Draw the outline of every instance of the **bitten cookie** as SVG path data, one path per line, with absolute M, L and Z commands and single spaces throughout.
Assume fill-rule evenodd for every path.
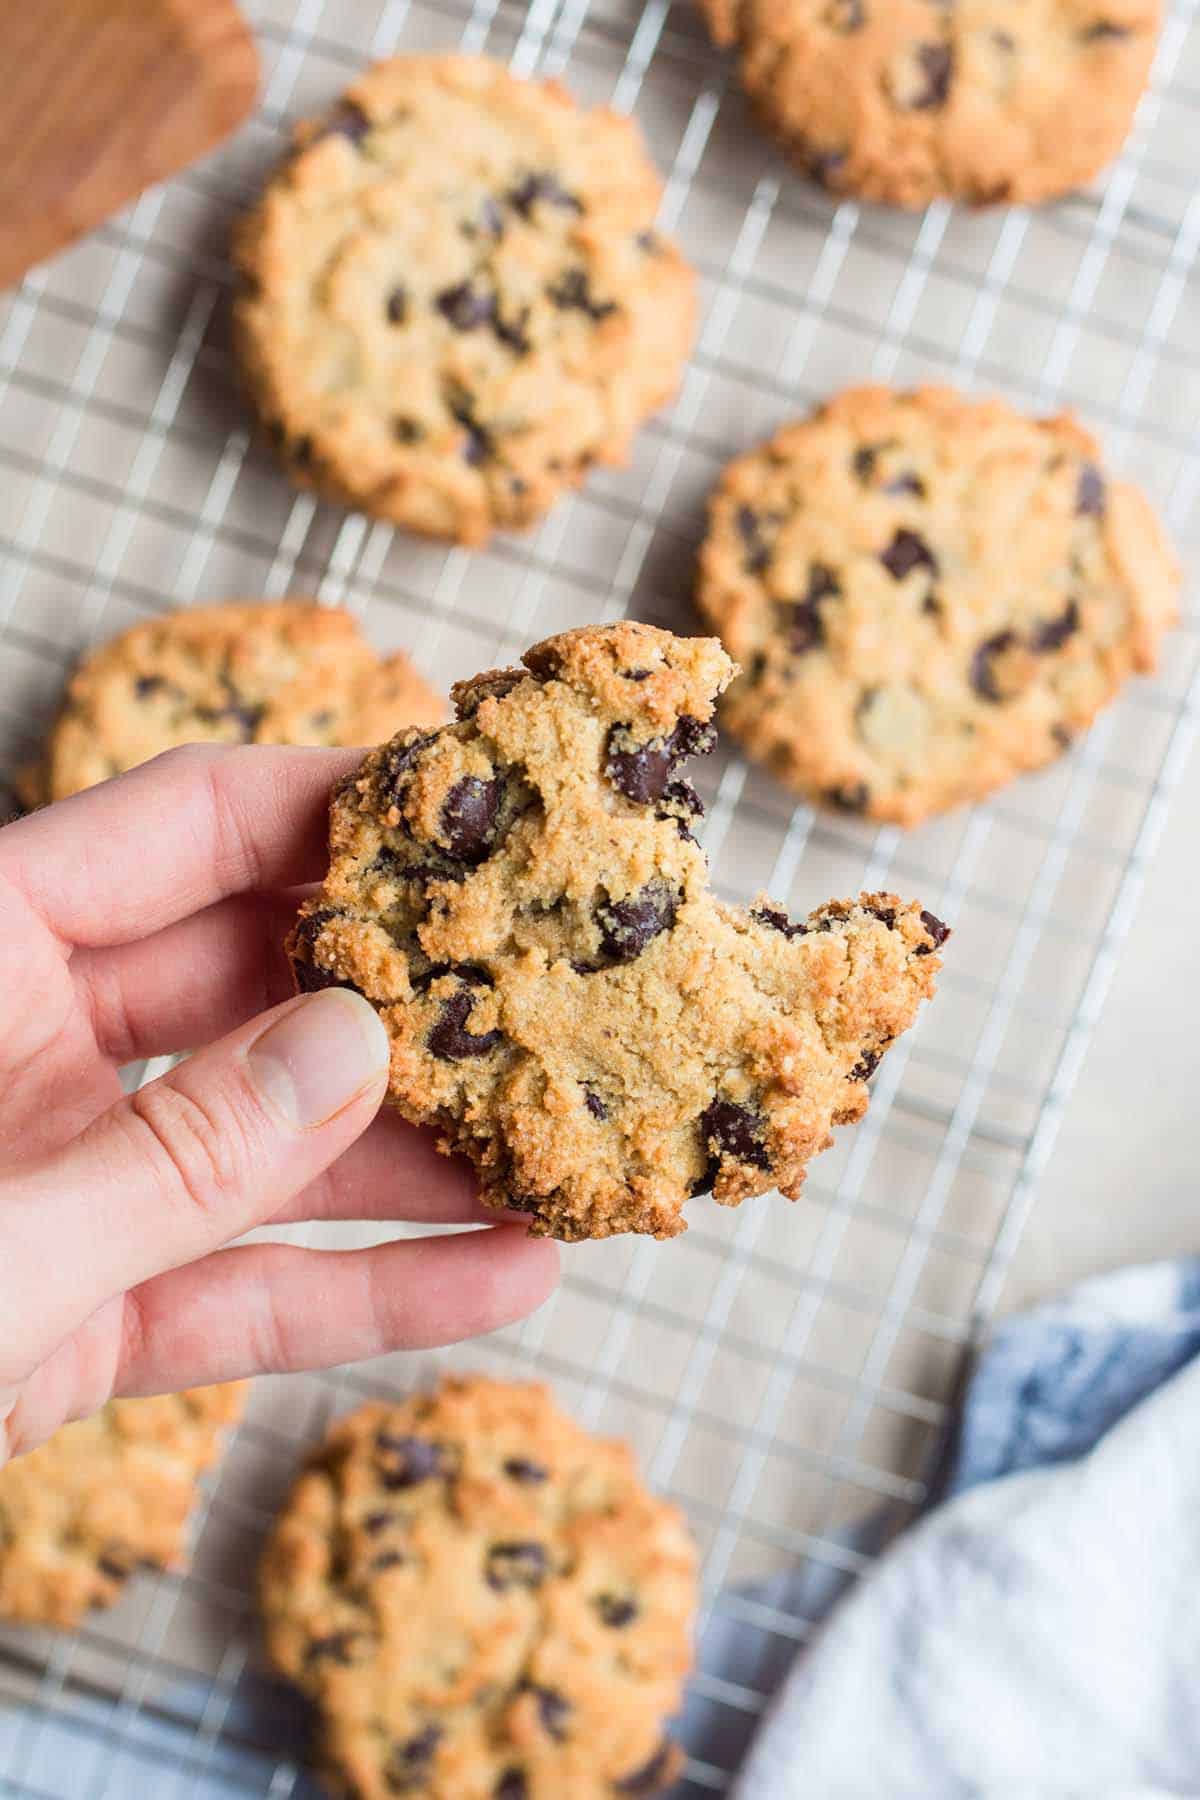
M 88 1609 L 114 1603 L 134 1569 L 178 1567 L 185 1550 L 187 1521 L 195 1500 L 198 1475 L 218 1458 L 222 1432 L 240 1417 L 248 1383 L 232 1383 L 165 1396 L 111 1401 L 92 1417 L 63 1427 L 43 1445 L 0 1468 L 0 1617 L 64 1627 L 76 1626 Z
M 1137 490 L 1102 474 L 1097 443 L 1069 417 L 1029 420 L 998 401 L 975 402 L 948 390 L 853 389 L 728 467 L 712 498 L 697 587 L 700 608 L 746 671 L 725 698 L 722 721 L 777 777 L 808 799 L 875 819 L 911 825 L 944 808 L 983 797 L 1018 773 L 1050 762 L 1086 727 L 1132 673 L 1153 670 L 1160 639 L 1176 617 L 1179 577 L 1173 555 L 1147 502 Z
M 402 652 L 380 659 L 348 612 L 301 602 L 229 604 L 168 612 L 131 628 L 89 654 L 72 674 L 59 716 L 49 735 L 44 763 L 21 777 L 19 786 L 26 806 L 64 798 L 178 745 L 194 742 L 252 742 L 295 745 L 354 745 L 375 742 L 407 723 L 429 725 L 444 717 L 444 706 Z
M 237 235 L 236 256 L 247 286 L 236 307 L 237 338 L 249 389 L 293 479 L 332 498 L 421 532 L 480 543 L 493 527 L 528 525 L 596 462 L 621 462 L 638 424 L 674 394 L 694 330 L 694 278 L 675 246 L 652 229 L 662 188 L 633 122 L 605 109 L 583 111 L 557 82 L 524 82 L 488 59 L 452 55 L 399 57 L 369 69 L 330 114 L 300 127 L 297 146 Z
M 689 1667 L 696 1578 L 694 1549 L 680 1511 L 645 1492 L 626 1446 L 589 1437 L 555 1408 L 546 1389 L 472 1378 L 446 1380 L 435 1393 L 396 1405 L 368 1404 L 339 1422 L 296 1485 L 269 1539 L 260 1581 L 268 1647 L 276 1665 L 315 1701 L 321 1715 L 321 1758 L 338 1792 L 369 1800 L 412 1794 L 431 1800 L 599 1800 L 656 1794 L 677 1775 L 683 1760 L 664 1734 Z
M 569 1240 L 637 1230 L 665 1238 L 681 1231 L 684 1200 L 709 1189 L 726 1205 L 776 1186 L 795 1197 L 808 1160 L 830 1142 L 830 1125 L 858 1119 L 867 1105 L 866 1080 L 886 1045 L 913 1022 L 919 1001 L 931 992 L 944 927 L 917 906 L 884 894 L 831 903 L 799 924 L 765 900 L 749 913 L 720 904 L 708 890 L 706 861 L 690 830 L 702 806 L 680 769 L 688 756 L 713 748 L 713 701 L 734 670 L 719 645 L 627 622 L 569 632 L 530 649 L 521 668 L 484 674 L 453 689 L 460 722 L 434 732 L 405 731 L 372 755 L 333 798 L 330 871 L 321 893 L 305 905 L 288 945 L 302 990 L 343 981 L 376 1005 L 392 1042 L 389 1099 L 408 1119 L 437 1126 L 442 1149 L 472 1158 L 487 1202 L 527 1212 L 533 1232 Z
M 741 81 L 760 116 L 803 170 L 832 191 L 915 208 L 943 196 L 974 204 L 1038 202 L 1088 182 L 1121 148 L 1148 77 L 1162 15 L 1160 0 L 950 0 L 699 0 L 717 44 L 741 50 Z

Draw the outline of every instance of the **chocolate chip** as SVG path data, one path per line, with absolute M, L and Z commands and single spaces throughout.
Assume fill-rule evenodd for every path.
M 498 340 L 520 356 L 528 354 L 532 346 L 525 330 L 528 321 L 530 308 L 525 307 L 515 321 L 506 320 L 498 311 L 493 317 L 491 323 L 494 334 Z M 514 489 L 523 489 L 523 485 L 514 479 L 513 484 Z
M 496 453 L 495 438 L 490 429 L 478 420 L 471 395 L 454 383 L 446 394 L 447 406 L 456 421 L 465 430 L 466 438 L 462 452 L 464 460 L 472 466 L 478 466 L 492 459 Z
M 129 1549 L 116 1545 L 108 1545 L 98 1559 L 98 1567 L 111 1581 L 124 1582 L 129 1578 L 137 1565 L 137 1556 Z
M 843 150 L 806 148 L 802 154 L 803 165 L 809 175 L 824 187 L 832 187 L 847 161 L 847 153 Z
M 503 237 L 505 226 L 504 218 L 499 205 L 491 196 L 484 196 L 480 203 L 475 220 L 465 222 L 461 228 L 468 237 L 478 234 L 497 241 Z
M 850 1072 L 848 1079 L 858 1082 L 865 1082 L 873 1075 L 882 1057 L 882 1050 L 869 1049 L 864 1051 L 858 1062 Z
M 764 571 L 769 564 L 771 552 L 762 530 L 762 518 L 748 505 L 740 505 L 735 515 L 735 524 L 747 550 L 742 564 L 748 573 L 758 574 Z
M 895 928 L 896 920 L 896 912 L 894 908 L 869 906 L 863 909 L 886 926 L 889 930 Z
M 502 1773 L 494 1790 L 494 1800 L 528 1800 L 528 1784 L 524 1774 L 520 1769 L 512 1768 Z
M 691 824 L 704 817 L 704 805 L 692 784 L 682 778 L 668 782 L 662 797 L 663 804 L 656 813 L 657 818 L 675 817 L 679 827 L 680 835 L 692 842 L 696 841 L 690 829 Z
M 879 560 L 896 582 L 902 580 L 914 569 L 920 567 L 928 568 L 935 578 L 939 572 L 939 565 L 936 557 L 926 542 L 915 532 L 904 528 L 897 530 L 888 548 L 880 554 Z
M 819 608 L 821 601 L 842 596 L 842 587 L 828 566 L 818 562 L 811 565 L 807 591 L 804 600 L 790 604 L 787 642 L 790 650 L 796 654 L 805 654 L 818 647 L 824 639 L 824 627 Z
M 853 471 L 860 482 L 866 484 L 872 480 L 879 452 L 879 446 L 862 446 L 855 451 L 852 460 Z
M 719 1158 L 728 1157 L 736 1161 L 763 1169 L 770 1168 L 770 1160 L 762 1138 L 764 1121 L 758 1112 L 732 1101 L 718 1098 L 713 1100 L 700 1117 L 701 1138 L 705 1149 Z
M 496 296 L 492 293 L 477 289 L 468 281 L 443 290 L 435 298 L 435 306 L 455 331 L 466 333 L 492 322 L 496 309 Z
M 396 441 L 403 444 L 412 444 L 420 441 L 424 434 L 424 429 L 418 422 L 403 416 L 398 416 L 393 419 L 392 426 L 392 434 Z
M 621 672 L 624 679 L 639 683 L 649 678 L 652 673 L 652 669 L 639 667 Z
M 915 50 L 924 85 L 906 102 L 910 110 L 927 110 L 939 108 L 946 103 L 954 71 L 954 58 L 951 46 L 938 44 L 919 44 Z
M 1075 511 L 1080 516 L 1103 517 L 1106 509 L 1106 486 L 1103 476 L 1093 464 L 1085 463 L 1080 470 L 1076 492 Z
M 546 1733 L 558 1742 L 566 1738 L 566 1724 L 572 1709 L 571 1702 L 556 1690 L 528 1681 L 522 1681 L 522 1690 L 535 1694 L 540 1721 Z
M 620 964 L 631 962 L 641 955 L 652 941 L 674 925 L 679 901 L 678 893 L 664 881 L 654 879 L 632 896 L 618 902 L 598 905 L 595 916 L 600 933 L 600 950 L 610 962 Z
M 405 322 L 408 312 L 408 298 L 406 290 L 401 286 L 395 286 L 388 296 L 386 304 L 386 315 L 389 323 L 399 325 Z
M 485 1580 L 494 1591 L 503 1592 L 515 1587 L 537 1588 L 548 1574 L 548 1561 L 544 1547 L 536 1542 L 508 1542 L 494 1545 L 488 1550 L 485 1567 Z
M 325 926 L 340 915 L 332 909 L 320 909 L 299 920 L 293 935 L 297 947 L 302 946 L 310 952 L 308 960 L 292 953 L 291 965 L 298 990 L 303 993 L 311 993 L 334 987 L 345 987 L 358 992 L 353 984 L 343 980 L 335 973 L 319 964 L 315 959 L 316 942 Z
M 851 815 L 865 812 L 870 800 L 869 788 L 864 781 L 854 784 L 840 784 L 825 790 L 823 796 L 824 802 L 835 810 Z
M 673 1754 L 673 1747 L 668 1741 L 641 1767 L 615 1783 L 616 1793 L 637 1797 L 653 1795 L 660 1790 L 670 1770 Z
M 548 1478 L 549 1471 L 545 1466 L 525 1458 L 514 1457 L 505 1460 L 503 1465 L 504 1471 L 511 1479 L 526 1485 L 538 1485 Z
M 471 985 L 465 985 L 441 1002 L 441 1016 L 431 1030 L 426 1041 L 429 1052 L 442 1060 L 455 1061 L 488 1054 L 503 1042 L 503 1033 L 495 1028 L 481 1034 L 473 1034 L 465 1028 L 478 997 L 473 989 L 481 984 L 481 978 L 476 978 Z
M 662 241 L 654 230 L 643 230 L 637 234 L 635 241 L 638 248 L 648 255 L 654 255 L 661 254 L 663 249 Z
M 767 907 L 752 909 L 750 916 L 757 921 L 780 933 L 790 940 L 807 934 L 807 926 L 802 923 L 793 923 L 783 911 Z
M 347 1629 L 316 1638 L 309 1645 L 305 1654 L 305 1660 L 310 1663 L 325 1660 L 331 1661 L 343 1666 L 350 1666 L 356 1659 L 356 1651 L 362 1637 L 360 1632 Z
M 1057 651 L 1078 631 L 1080 624 L 1079 606 L 1075 600 L 1070 600 L 1061 615 L 1053 619 L 1041 622 L 1035 627 L 1031 636 L 1031 648 L 1039 654 Z
M 922 910 L 920 917 L 923 926 L 933 941 L 931 946 L 921 945 L 916 947 L 915 955 L 927 955 L 944 944 L 951 934 L 951 929 L 929 911 Z
M 581 201 L 573 194 L 564 189 L 551 172 L 535 172 L 527 176 L 504 195 L 506 202 L 525 219 L 529 219 L 536 204 L 540 202 L 579 214 L 585 211 Z
M 1099 20 L 1080 31 L 1079 36 L 1083 42 L 1093 42 L 1109 40 L 1122 40 L 1132 35 L 1130 27 L 1106 20 Z
M 430 1773 L 430 1766 L 443 1735 L 442 1728 L 431 1723 L 416 1735 L 405 1742 L 395 1744 L 384 1770 L 384 1780 L 389 1792 L 397 1794 L 411 1793 L 425 1787 Z
M 638 1607 L 635 1601 L 627 1597 L 604 1593 L 597 1596 L 594 1603 L 602 1622 L 607 1626 L 614 1629 L 622 1629 L 630 1624 L 638 1615 Z
M 163 677 L 154 675 L 148 676 L 144 675 L 138 677 L 135 684 L 135 697 L 140 700 L 145 700 L 165 689 L 167 684 Z
M 594 321 L 599 321 L 618 310 L 615 301 L 595 299 L 591 291 L 589 272 L 582 268 L 566 269 L 558 281 L 546 287 L 547 296 L 559 310 L 580 310 Z
M 631 741 L 628 727 L 618 726 L 611 729 L 607 741 L 604 772 L 608 780 L 627 798 L 639 804 L 649 804 L 663 798 L 679 763 L 693 755 L 708 755 L 716 746 L 716 729 L 688 715 L 683 715 L 667 738 L 653 738 L 640 744 Z
M 446 1473 L 442 1448 L 438 1443 L 415 1436 L 397 1434 L 381 1431 L 375 1438 L 375 1459 L 383 1486 L 391 1491 L 406 1489 Z
M 983 642 L 975 652 L 971 661 L 969 675 L 971 686 L 983 698 L 994 704 L 1000 703 L 1004 697 L 998 684 L 994 661 L 1012 648 L 1017 641 L 1015 632 L 1009 629 L 995 634 Z
M 608 1110 L 602 1098 L 593 1089 L 585 1087 L 584 1094 L 585 1104 L 590 1114 L 599 1121 L 605 1121 L 608 1117 Z
M 1073 742 L 1073 735 L 1069 728 L 1060 722 L 1055 722 L 1051 728 L 1051 736 L 1060 749 L 1066 750 Z
M 408 1559 L 404 1553 L 396 1548 L 382 1552 L 371 1560 L 369 1567 L 374 1572 L 380 1572 L 388 1568 L 402 1565 L 407 1563 Z
M 467 775 L 457 781 L 450 789 L 443 804 L 440 817 L 440 831 L 446 847 L 457 860 L 473 866 L 481 862 L 494 850 L 502 788 L 499 777 L 487 779 Z
M 367 1515 L 362 1522 L 363 1529 L 369 1536 L 377 1536 L 391 1525 L 404 1522 L 401 1514 L 388 1511 L 378 1511 Z
M 405 734 L 402 742 L 389 745 L 383 759 L 379 782 L 382 795 L 397 805 L 401 804 L 404 790 L 422 751 L 436 740 L 438 733 L 434 731 L 415 731 Z
M 361 141 L 371 130 L 370 120 L 360 107 L 350 100 L 343 100 L 326 118 L 319 135 L 321 139 L 335 136 L 344 138 L 354 143 Z

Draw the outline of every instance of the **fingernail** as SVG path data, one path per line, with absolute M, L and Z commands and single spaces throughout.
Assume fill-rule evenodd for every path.
M 368 1002 L 355 992 L 342 988 L 331 988 L 304 998 L 251 1044 L 246 1056 L 247 1073 L 259 1096 L 293 1127 L 307 1129 L 324 1123 L 370 1087 L 383 1082 L 388 1067 L 389 1043 L 383 1024 Z

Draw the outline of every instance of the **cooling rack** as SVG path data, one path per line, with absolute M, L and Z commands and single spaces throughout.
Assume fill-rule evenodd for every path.
M 751 125 L 727 66 L 709 47 L 687 0 L 388 0 L 256 0 L 266 74 L 259 114 L 224 153 L 155 192 L 0 301 L 0 721 L 9 764 L 30 753 L 75 652 L 156 608 L 226 595 L 312 594 L 356 608 L 381 647 L 404 644 L 437 683 L 505 661 L 552 629 L 626 613 L 685 630 L 704 495 L 726 458 L 847 381 L 943 379 L 1041 411 L 1073 405 L 1104 435 L 1111 461 L 1147 486 L 1193 561 L 1200 468 L 1200 191 L 1200 36 L 1196 0 L 1171 6 L 1151 89 L 1126 153 L 1100 186 L 1052 208 L 968 214 L 940 205 L 915 218 L 830 200 L 789 172 Z M 623 1240 L 571 1249 L 561 1295 L 531 1321 L 462 1350 L 258 1383 L 246 1422 L 204 1497 L 191 1573 L 139 1579 L 121 1606 L 73 1636 L 0 1633 L 0 1794 L 25 1800 L 308 1796 L 301 1712 L 260 1667 L 249 1591 L 258 1541 L 306 1443 L 359 1397 L 405 1390 L 444 1363 L 547 1378 L 585 1424 L 632 1438 L 655 1485 L 686 1505 L 704 1554 L 704 1649 L 683 1723 L 689 1799 L 723 1790 L 774 1680 L 838 1585 L 852 1581 L 926 1496 L 967 1346 L 994 1306 L 1104 994 L 1194 728 L 1196 620 L 1188 616 L 1155 681 L 1138 684 L 1056 768 L 913 834 L 815 815 L 728 752 L 701 771 L 714 882 L 731 899 L 765 888 L 796 911 L 865 885 L 912 893 L 956 927 L 938 1000 L 880 1068 L 869 1117 L 817 1163 L 797 1205 L 763 1199 L 730 1213 L 698 1200 L 687 1236 L 666 1246 Z M 562 76 L 581 97 L 636 112 L 667 179 L 663 216 L 701 272 L 705 303 L 700 340 L 676 406 L 642 433 L 628 470 L 599 472 L 532 535 L 472 553 L 422 543 L 293 493 L 249 436 L 228 358 L 228 224 L 278 154 L 289 117 L 323 106 L 365 60 L 392 49 L 460 46 L 508 58 L 519 73 Z

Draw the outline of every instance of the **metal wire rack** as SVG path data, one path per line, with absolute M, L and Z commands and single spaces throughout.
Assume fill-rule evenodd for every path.
M 0 718 L 10 762 L 29 754 L 74 653 L 152 609 L 221 595 L 308 592 L 358 608 L 381 646 L 404 643 L 438 682 L 505 660 L 550 629 L 624 613 L 689 629 L 688 590 L 704 495 L 726 458 L 848 380 L 946 379 L 1042 410 L 1073 404 L 1105 434 L 1110 458 L 1150 488 L 1186 554 L 1196 552 L 1200 453 L 1200 190 L 1200 36 L 1197 0 L 1174 0 L 1136 133 L 1101 187 L 1049 209 L 971 215 L 940 205 L 916 218 L 830 201 L 784 168 L 747 117 L 734 81 L 681 0 L 255 0 L 267 76 L 257 118 L 221 155 L 149 195 L 0 301 Z M 440 1361 L 548 1377 L 584 1423 L 632 1437 L 654 1484 L 684 1502 L 704 1550 L 706 1622 L 737 1635 L 736 1679 L 703 1656 L 683 1725 L 689 1797 L 723 1790 L 773 1680 L 837 1582 L 852 1580 L 925 1496 L 966 1346 L 994 1306 L 1107 986 L 1194 727 L 1197 673 L 1195 617 L 1171 640 L 1160 678 L 1132 690 L 1055 770 L 911 835 L 813 815 L 731 754 L 712 759 L 706 842 L 718 888 L 740 899 L 762 886 L 797 909 L 865 885 L 910 891 L 957 927 L 939 1000 L 882 1066 L 868 1119 L 818 1163 L 797 1206 L 759 1200 L 730 1215 L 697 1201 L 687 1237 L 666 1246 L 621 1240 L 572 1250 L 561 1296 L 532 1321 L 464 1350 L 258 1384 L 248 1418 L 205 1496 L 191 1573 L 141 1579 L 120 1607 L 72 1637 L 0 1633 L 0 1796 L 109 1800 L 141 1789 L 167 1800 L 307 1795 L 301 1715 L 257 1663 L 251 1588 L 256 1545 L 305 1445 L 359 1396 L 409 1388 Z M 668 182 L 662 215 L 702 273 L 706 304 L 700 341 L 675 408 L 641 434 L 629 470 L 599 473 L 534 534 L 475 553 L 430 546 L 294 494 L 252 441 L 233 389 L 227 343 L 229 215 L 253 195 L 292 115 L 324 105 L 366 59 L 400 48 L 456 46 L 508 58 L 519 73 L 561 75 L 583 98 L 637 111 Z

